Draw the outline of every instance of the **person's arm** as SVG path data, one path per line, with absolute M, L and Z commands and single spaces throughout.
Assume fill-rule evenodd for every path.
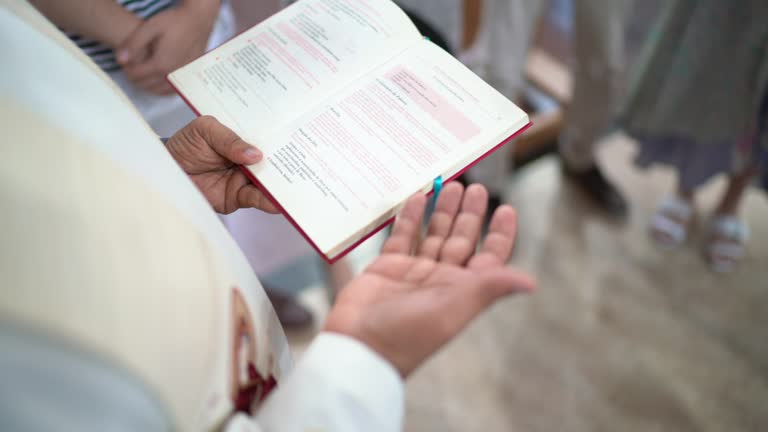
M 498 207 L 491 218 L 485 238 L 481 238 L 489 192 L 481 185 L 464 186 L 453 181 L 445 186 L 436 203 L 425 238 L 420 234 L 428 198 L 419 192 L 405 203 L 379 256 L 341 291 L 327 318 L 323 333 L 316 339 L 295 370 L 280 383 L 253 421 L 244 415 L 236 415 L 225 429 L 233 431 L 304 431 L 308 430 L 389 432 L 400 430 L 403 416 L 403 380 L 465 328 L 469 323 L 498 299 L 514 294 L 533 292 L 536 282 L 523 272 L 506 265 L 513 247 L 517 226 L 515 210 L 506 204 Z M 268 202 L 237 168 L 236 163 L 255 163 L 261 160 L 261 153 L 211 117 L 201 117 L 174 135 L 167 143 L 169 151 L 217 209 L 229 212 L 245 206 L 265 208 Z
M 395 432 L 401 430 L 404 411 L 404 390 L 403 379 L 391 363 L 359 341 L 346 336 L 324 332 L 316 338 L 293 371 L 279 385 L 253 419 L 242 414 L 235 415 L 226 426 L 226 431 L 297 432 L 310 430 L 342 432 Z
M 380 255 L 366 270 L 343 289 L 328 316 L 324 329 L 294 370 L 268 399 L 252 423 L 245 417 L 235 418 L 227 430 L 298 432 L 307 430 L 393 432 L 401 429 L 403 414 L 403 388 L 402 381 L 456 335 L 471 321 L 500 298 L 517 293 L 531 292 L 536 286 L 532 278 L 505 264 L 512 250 L 516 228 L 515 211 L 508 206 L 500 206 L 491 219 L 487 235 L 479 249 L 475 246 L 480 238 L 489 194 L 481 185 L 473 185 L 465 189 L 459 183 L 449 183 L 438 198 L 425 239 L 420 234 L 427 199 L 420 193 L 406 202 Z
M 122 43 L 141 25 L 142 20 L 113 0 L 73 0 L 69 1 L 53 0 L 31 0 L 32 4 L 55 25 L 65 30 L 102 43 L 114 48 Z

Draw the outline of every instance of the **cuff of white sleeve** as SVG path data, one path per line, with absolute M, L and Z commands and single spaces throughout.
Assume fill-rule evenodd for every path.
M 390 385 L 398 390 L 398 396 L 403 396 L 404 383 L 402 377 L 392 364 L 366 345 L 355 339 L 338 333 L 328 332 L 321 332 L 315 339 L 302 357 L 300 362 L 309 362 L 313 364 L 321 364 L 328 362 L 322 366 L 325 373 L 332 374 L 340 383 L 347 382 L 356 382 L 351 378 L 370 378 L 369 373 L 374 373 L 382 384 Z
M 404 382 L 398 371 L 386 360 L 366 345 L 355 339 L 337 333 L 323 332 L 318 335 L 300 360 L 299 364 L 313 368 L 324 375 L 327 381 L 340 390 L 345 391 L 364 403 L 377 418 L 396 420 L 396 430 L 401 429 L 404 407 Z
M 280 382 L 276 391 L 267 400 L 258 415 L 259 424 L 265 432 L 319 430 L 339 432 L 355 431 L 378 432 L 396 432 L 402 429 L 404 410 L 404 382 L 395 368 L 378 354 L 357 340 L 336 333 L 321 333 L 310 346 L 291 373 Z

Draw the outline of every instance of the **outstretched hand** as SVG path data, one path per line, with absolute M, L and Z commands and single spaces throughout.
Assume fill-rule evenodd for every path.
M 179 165 L 188 175 L 216 211 L 223 214 L 229 214 L 241 208 L 256 208 L 269 213 L 278 213 L 278 209 L 252 184 L 237 165 L 251 165 L 261 161 L 263 155 L 257 148 L 245 142 L 234 132 L 210 116 L 203 116 L 196 119 L 172 136 L 166 144 L 168 150 Z
M 498 299 L 511 294 L 532 292 L 535 288 L 535 281 L 525 273 L 505 265 L 513 246 L 516 230 L 516 212 L 509 206 L 499 206 L 491 220 L 488 233 L 480 249 L 476 248 L 481 233 L 489 195 L 483 186 L 473 185 L 465 189 L 456 182 L 447 185 L 441 193 L 425 237 L 421 239 L 421 228 L 427 198 L 420 194 L 409 199 L 395 223 L 391 237 L 386 241 L 381 254 L 364 272 L 343 289 L 328 317 L 325 330 L 344 334 L 359 340 L 383 356 L 405 377 L 462 330 L 467 324 Z

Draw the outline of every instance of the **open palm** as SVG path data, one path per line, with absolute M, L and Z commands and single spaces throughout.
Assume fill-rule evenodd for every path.
M 410 198 L 395 223 L 391 237 L 386 241 L 381 254 L 363 273 L 342 290 L 326 324 L 326 330 L 346 334 L 361 340 L 388 360 L 405 376 L 452 338 L 482 311 L 498 299 L 508 294 L 533 291 L 535 284 L 529 276 L 505 265 L 513 246 L 516 229 L 516 213 L 510 206 L 500 206 L 491 219 L 488 233 L 480 250 L 476 248 L 481 232 L 488 200 L 487 190 L 478 184 L 466 189 L 457 183 L 450 183 L 439 197 L 425 237 L 421 239 L 421 227 L 427 198 L 421 195 Z

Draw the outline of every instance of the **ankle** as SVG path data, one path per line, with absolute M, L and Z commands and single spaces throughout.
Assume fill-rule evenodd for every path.
M 694 204 L 694 193 L 693 191 L 678 189 L 676 193 L 676 197 L 680 200 L 690 205 Z
M 564 157 L 561 157 L 561 161 L 563 169 L 567 172 L 578 175 L 586 173 L 597 168 L 597 164 L 593 161 L 585 164 L 579 164 L 568 161 L 568 159 Z
M 727 207 L 720 206 L 715 209 L 714 214 L 717 217 L 733 217 L 738 218 L 739 214 L 738 209 Z
M 715 210 L 715 215 L 730 216 L 738 217 L 739 209 L 739 202 L 734 199 L 728 199 L 726 198 L 721 201 Z

